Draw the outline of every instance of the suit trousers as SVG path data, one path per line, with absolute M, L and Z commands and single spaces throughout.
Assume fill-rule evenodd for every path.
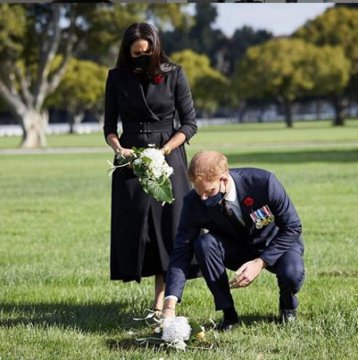
M 229 240 L 215 234 L 207 233 L 197 238 L 194 243 L 194 250 L 200 269 L 213 296 L 216 310 L 220 310 L 234 306 L 233 299 L 230 290 L 226 268 L 235 271 L 243 264 L 258 257 L 258 255 L 251 252 L 238 241 Z M 269 271 L 276 274 L 279 290 L 279 305 L 280 309 L 296 309 L 298 302 L 296 295 L 303 283 L 304 277 L 304 264 L 299 243 L 296 248 L 294 247 L 290 249 L 279 258 L 274 265 L 266 268 Z

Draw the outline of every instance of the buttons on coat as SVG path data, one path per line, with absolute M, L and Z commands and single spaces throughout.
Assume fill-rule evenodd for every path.
M 149 125 L 152 123 L 148 122 L 140 122 L 139 124 L 142 128 L 138 131 L 141 133 L 151 133 L 152 131 L 148 129 L 143 128 L 146 126 L 144 125 Z

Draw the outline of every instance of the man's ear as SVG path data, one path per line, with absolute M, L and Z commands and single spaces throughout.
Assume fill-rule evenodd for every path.
M 227 173 L 225 173 L 220 177 L 220 181 L 222 181 L 226 184 L 225 185 L 228 183 L 229 177 Z

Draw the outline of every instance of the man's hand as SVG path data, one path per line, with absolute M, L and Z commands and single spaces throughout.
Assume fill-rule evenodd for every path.
M 229 282 L 230 288 L 236 288 L 245 287 L 251 284 L 266 266 L 266 264 L 261 258 L 257 258 L 253 260 L 248 262 L 247 262 L 240 267 L 235 273 L 236 276 Z

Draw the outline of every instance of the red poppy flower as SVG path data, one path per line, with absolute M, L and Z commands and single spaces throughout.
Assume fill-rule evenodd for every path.
M 243 204 L 247 207 L 252 207 L 254 205 L 254 201 L 253 198 L 247 196 L 247 198 L 246 196 L 243 200 Z
M 153 79 L 153 83 L 157 85 L 163 82 L 164 78 L 164 76 L 160 74 L 158 74 L 154 76 Z

